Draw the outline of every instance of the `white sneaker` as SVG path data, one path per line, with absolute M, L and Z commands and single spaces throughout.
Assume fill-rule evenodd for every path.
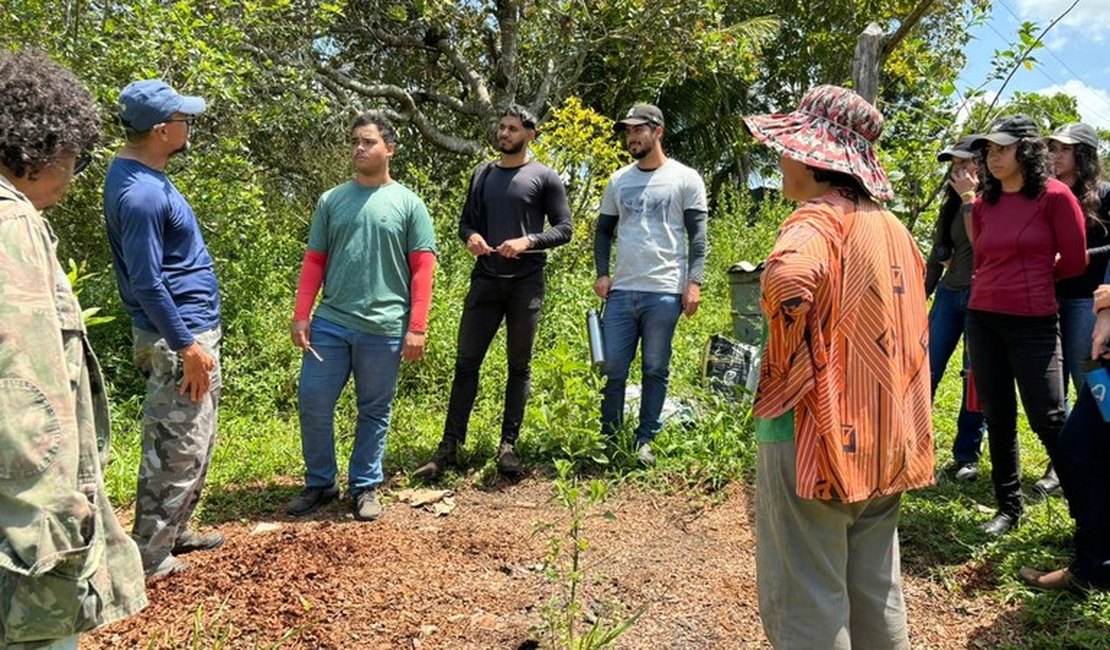
M 639 463 L 645 466 L 653 465 L 657 460 L 651 450 L 650 443 L 645 442 L 640 444 L 637 449 L 636 454 Z
M 976 481 L 979 475 L 979 471 L 977 465 L 973 463 L 963 463 L 957 465 L 953 475 L 955 480 L 962 482 L 971 482 Z

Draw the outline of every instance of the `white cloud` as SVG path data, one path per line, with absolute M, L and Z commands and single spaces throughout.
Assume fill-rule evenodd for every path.
M 1103 31 L 1110 29 L 1110 3 L 1105 0 L 1080 0 L 1079 4 L 1061 21 L 1060 25 L 1082 28 L 1090 36 L 1094 36 Z M 1036 21 L 1043 27 L 1060 15 L 1071 5 L 1074 0 L 1008 0 L 1016 3 L 1016 12 L 1024 18 Z
M 1110 90 L 1090 87 L 1078 79 L 1072 79 L 1062 84 L 1057 84 L 1035 91 L 1040 94 L 1049 95 L 1064 93 L 1076 97 L 1079 112 L 1084 122 L 1100 128 L 1110 129 Z

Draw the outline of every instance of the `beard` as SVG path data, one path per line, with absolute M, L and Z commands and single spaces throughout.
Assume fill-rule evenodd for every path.
M 511 155 L 519 153 L 524 149 L 524 142 L 522 141 L 515 144 L 510 143 L 504 144 L 499 141 L 498 144 L 498 150 L 502 153 Z
M 638 160 L 642 159 L 648 155 L 652 150 L 649 148 L 645 148 L 635 149 L 629 148 L 629 152 L 633 159 Z
M 187 140 L 180 147 L 172 151 L 170 154 L 171 157 L 180 154 L 187 152 L 191 146 L 191 142 Z

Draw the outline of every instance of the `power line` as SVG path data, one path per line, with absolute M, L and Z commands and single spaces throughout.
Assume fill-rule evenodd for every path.
M 1089 83 L 1067 63 L 1046 42 L 1043 43 L 1045 51 L 1050 55 L 1076 80 L 1088 88 L 1095 89 L 1095 86 Z M 1005 0 L 998 0 L 999 4 L 1017 21 L 1023 22 L 1022 18 L 1011 8 Z M 1106 115 L 1099 110 L 1093 110 L 1097 107 L 1091 106 L 1089 102 L 1083 102 L 1088 109 L 1096 116 L 1103 120 L 1110 122 Z M 1065 84 L 1047 74 L 1041 67 L 1037 65 L 1036 69 L 1048 80 L 1059 86 L 1064 86 Z M 988 22 L 986 24 L 1001 38 L 1005 41 L 1005 37 Z M 1106 99 L 1101 101 L 1105 104 L 1110 109 L 1110 99 Z M 1077 102 L 1081 100 L 1076 95 Z M 1100 99 L 1102 97 L 1095 95 Z
M 1092 116 L 1110 124 L 1110 119 L 1103 111 L 1101 106 L 1092 106 L 1090 102 L 1074 94 L 1077 104 L 1082 104 Z M 1047 52 L 1059 61 L 1074 77 L 1078 81 L 1088 88 L 1095 89 L 1092 85 L 1088 83 L 1077 74 L 1050 49 L 1047 44 L 1043 44 Z M 1040 66 L 1034 66 L 1035 70 L 1043 77 L 1055 86 L 1063 87 L 1067 84 L 1050 75 Z M 1001 33 L 990 21 L 983 22 L 1002 42 L 1005 47 L 1009 47 L 1010 44 L 1006 36 Z M 1022 20 L 1004 3 L 1000 3 L 1016 20 Z M 1103 100 L 1109 108 L 1110 100 Z M 1096 93 L 1095 98 L 1102 99 Z
M 1048 43 L 1044 43 L 1045 50 L 1055 59 L 1074 77 L 1082 82 L 1086 85 L 1091 86 L 1061 58 L 1057 54 Z M 999 0 L 999 4 L 1013 17 L 1020 22 L 1023 22 L 1023 19 L 1011 9 L 1005 1 Z

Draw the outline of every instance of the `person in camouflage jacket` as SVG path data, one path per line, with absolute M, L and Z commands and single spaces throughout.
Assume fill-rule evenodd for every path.
M 90 93 L 72 74 L 39 52 L 0 52 L 0 179 L 0 357 L 0 648 L 11 650 L 76 648 L 77 634 L 135 613 L 147 604 L 138 548 L 121 527 L 108 500 L 102 476 L 109 449 L 108 404 L 100 368 L 88 342 L 79 304 L 56 256 L 56 241 L 49 223 L 40 213 L 58 202 L 99 136 L 98 115 Z

